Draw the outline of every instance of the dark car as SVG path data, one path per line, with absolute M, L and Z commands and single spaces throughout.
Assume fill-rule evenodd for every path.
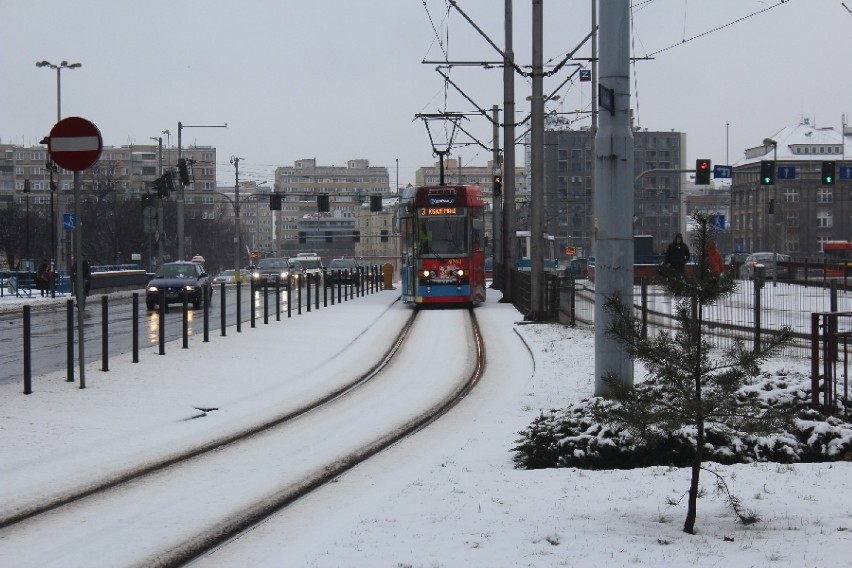
M 177 261 L 163 264 L 158 270 L 148 284 L 146 291 L 146 305 L 149 310 L 155 310 L 159 304 L 161 292 L 165 292 L 165 305 L 183 302 L 184 291 L 188 292 L 188 302 L 192 304 L 193 309 L 199 309 L 204 302 L 209 302 L 213 294 L 212 280 L 201 264 L 187 261 Z
M 255 284 L 262 286 L 265 282 L 270 285 L 274 285 L 278 282 L 283 284 L 287 283 L 291 273 L 291 263 L 285 258 L 276 258 L 266 258 L 259 260 L 255 268 L 252 272 L 252 278 Z
M 356 259 L 355 261 L 360 271 L 359 275 L 364 278 L 365 278 L 366 282 L 371 282 L 375 276 L 374 272 L 375 268 L 368 260 L 364 259 Z
M 339 258 L 332 260 L 327 268 L 326 277 L 326 286 L 333 286 L 337 284 L 348 285 L 358 285 L 358 266 L 355 260 L 350 258 Z

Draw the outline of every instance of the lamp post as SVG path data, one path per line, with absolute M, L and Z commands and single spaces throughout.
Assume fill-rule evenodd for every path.
M 773 263 L 774 267 L 773 272 L 773 286 L 777 286 L 776 274 L 777 272 L 777 250 L 778 246 L 776 233 L 778 232 L 774 230 L 772 239 L 773 241 Z M 773 167 L 777 173 L 778 166 L 777 159 L 777 141 L 770 138 L 765 138 L 763 141 L 764 146 L 772 146 L 773 150 Z M 775 182 L 772 187 L 772 198 L 770 198 L 773 202 L 777 197 L 777 174 L 775 177 Z M 775 209 L 778 205 L 776 203 L 772 209 L 772 211 L 766 214 L 775 216 Z M 769 222 L 767 221 L 767 226 L 771 226 Z
M 177 211 L 177 231 L 178 249 L 177 251 L 179 259 L 184 259 L 184 206 L 185 202 L 184 195 L 184 186 L 182 182 L 178 184 Z M 182 138 L 182 129 L 187 128 L 227 128 L 227 122 L 223 125 L 186 125 L 178 121 L 177 150 L 177 156 L 179 165 L 182 158 L 182 148 L 181 144 Z
M 36 67 L 41 68 L 56 69 L 57 100 L 57 123 L 61 120 L 62 116 L 61 109 L 61 69 L 73 70 L 82 67 L 81 63 L 76 62 L 71 64 L 64 60 L 56 64 L 43 60 L 35 63 Z M 60 255 L 58 249 L 58 243 L 63 243 L 62 235 L 58 234 L 61 229 L 55 221 L 52 230 L 57 247 L 54 250 L 54 256 L 55 268 L 59 270 L 59 263 Z M 58 211 L 56 216 L 60 218 L 63 214 L 63 204 L 61 199 L 61 195 L 52 180 L 52 173 L 56 171 L 56 167 L 52 165 L 51 172 L 51 206 L 53 203 L 53 191 L 57 190 L 57 203 Z M 55 284 L 52 287 L 52 294 L 55 298 Z
M 240 264 L 239 260 L 240 252 L 240 205 L 239 182 L 239 163 L 243 158 L 232 156 L 229 162 L 235 166 L 235 184 L 234 188 L 235 194 L 233 205 L 235 214 L 235 238 L 234 236 L 235 250 L 234 264 L 235 270 L 235 281 L 240 277 Z

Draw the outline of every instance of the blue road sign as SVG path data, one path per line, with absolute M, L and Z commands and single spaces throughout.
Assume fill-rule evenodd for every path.
M 797 179 L 797 168 L 794 166 L 783 166 L 778 168 L 777 173 L 778 179 Z
M 592 71 L 588 70 L 583 69 L 585 70 L 580 70 L 580 75 L 579 73 L 580 81 L 582 82 L 586 82 L 591 81 L 591 72 Z
M 76 226 L 76 213 L 63 213 L 63 227 L 65 231 L 74 231 Z
M 839 166 L 839 179 L 852 179 L 852 166 Z
M 713 178 L 732 178 L 732 167 L 725 165 L 715 165 L 713 168 Z
M 716 214 L 712 214 L 708 216 L 708 221 L 709 225 L 719 231 L 724 231 L 726 226 L 726 216 L 722 214 L 720 215 Z

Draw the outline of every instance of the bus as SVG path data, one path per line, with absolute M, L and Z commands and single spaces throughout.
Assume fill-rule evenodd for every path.
M 844 277 L 847 272 L 852 266 L 852 243 L 845 241 L 827 241 L 823 243 L 823 250 L 825 265 L 825 277 Z
M 402 243 L 401 270 L 403 302 L 417 305 L 475 305 L 485 301 L 485 262 L 484 205 L 480 187 L 469 185 L 425 186 L 405 189 L 402 194 L 400 220 Z

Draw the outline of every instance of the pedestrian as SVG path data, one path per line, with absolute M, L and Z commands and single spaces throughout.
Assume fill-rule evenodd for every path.
M 713 274 L 722 274 L 725 268 L 723 259 L 721 254 L 717 249 L 715 241 L 710 240 L 708 243 L 706 249 L 706 266 Z
M 39 265 L 36 277 L 36 282 L 37 288 L 40 292 L 42 297 L 49 295 L 50 285 L 52 278 L 52 272 L 51 265 L 44 257 Z
M 688 248 L 684 241 L 681 233 L 677 233 L 674 239 L 669 245 L 665 254 L 665 265 L 670 267 L 678 272 L 683 273 L 686 265 L 690 257 L 690 253 Z

